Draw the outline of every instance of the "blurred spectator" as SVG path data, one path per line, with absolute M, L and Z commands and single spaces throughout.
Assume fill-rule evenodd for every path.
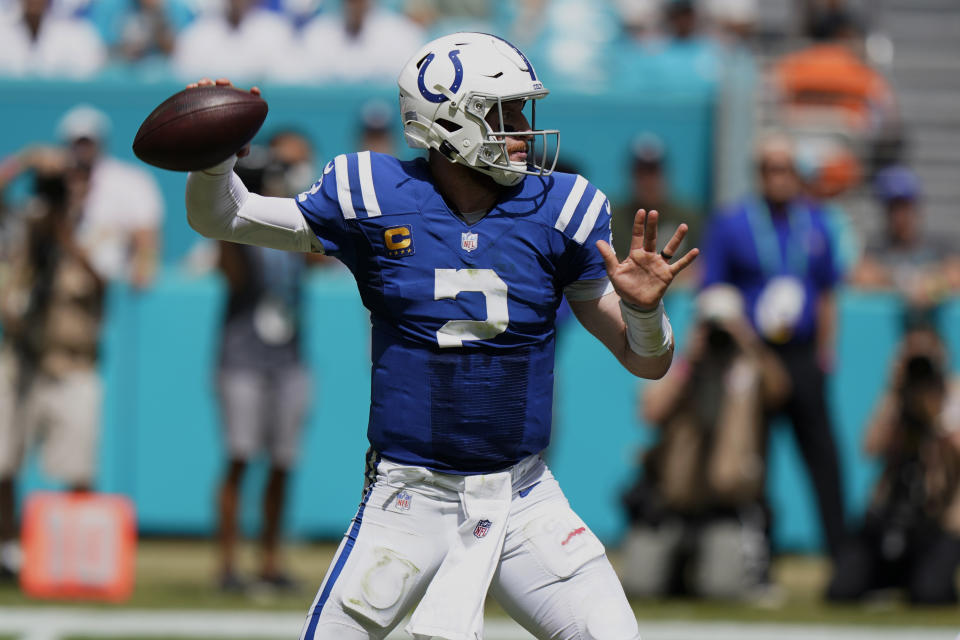
M 74 490 L 89 490 L 94 482 L 101 402 L 101 383 L 96 369 L 104 286 L 83 248 L 76 241 L 75 227 L 81 214 L 82 195 L 87 177 L 72 167 L 62 150 L 36 149 L 22 157 L 21 169 L 33 173 L 34 195 L 28 206 L 26 237 L 13 258 L 12 268 L 0 287 L 0 321 L 4 329 L 0 355 L 0 578 L 14 578 L 19 570 L 20 558 L 15 521 L 15 479 L 28 447 L 40 440 L 43 445 L 42 458 L 45 472 Z
M 667 32 L 672 39 L 679 41 L 691 40 L 698 35 L 698 18 L 694 0 L 667 0 L 664 7 Z
M 866 434 L 864 445 L 867 453 L 880 459 L 882 470 L 859 533 L 840 553 L 828 591 L 828 598 L 837 601 L 859 600 L 876 588 L 904 588 L 910 601 L 919 604 L 957 604 L 956 577 L 960 561 L 960 381 L 949 380 L 946 352 L 942 342 L 930 326 L 915 326 L 908 331 L 894 362 L 890 386 L 879 402 Z
M 282 567 L 279 549 L 288 474 L 295 461 L 308 400 L 309 379 L 302 360 L 300 344 L 300 310 L 301 284 L 304 273 L 304 255 L 221 241 L 219 267 L 227 282 L 229 291 L 222 336 L 219 369 L 219 397 L 229 460 L 219 492 L 219 541 L 221 560 L 219 587 L 226 591 L 241 591 L 247 586 L 236 570 L 237 517 L 243 476 L 248 465 L 261 450 L 269 453 L 270 469 L 263 495 L 260 586 L 283 590 L 296 589 L 296 584 Z M 238 166 L 238 173 L 253 193 L 286 198 L 297 193 L 313 176 L 311 145 L 304 137 L 291 131 L 274 134 L 267 149 L 252 153 Z
M 302 29 L 302 40 L 304 49 L 301 72 L 303 80 L 314 82 L 395 82 L 401 66 L 425 41 L 425 35 L 418 25 L 408 18 L 379 7 L 377 0 L 343 0 L 342 12 L 338 13 L 323 13 L 312 20 Z
M 691 0 L 667 0 L 660 5 L 663 32 L 661 37 L 651 37 L 652 29 L 647 26 L 647 11 L 620 10 L 628 18 L 627 31 L 633 38 L 611 62 L 614 71 L 609 80 L 632 90 L 643 90 L 653 86 L 659 88 L 681 86 L 687 89 L 712 91 L 721 78 L 723 50 L 715 41 L 707 37 L 701 26 L 696 4 Z
M 861 259 L 863 248 L 863 242 L 849 215 L 838 203 L 837 199 L 860 182 L 860 165 L 849 148 L 831 139 L 807 139 L 797 141 L 797 167 L 806 195 L 819 204 L 823 210 L 831 238 L 838 275 L 842 279 L 848 276 Z
M 364 150 L 393 155 L 395 154 L 395 137 L 392 126 L 396 119 L 393 107 L 381 100 L 376 99 L 365 103 L 361 109 L 360 128 L 358 150 Z
M 654 597 L 682 594 L 724 598 L 752 597 L 766 581 L 769 564 L 769 544 L 766 538 L 766 518 L 763 506 L 765 463 L 764 412 L 786 397 L 789 387 L 788 377 L 776 357 L 760 341 L 745 318 L 741 294 L 731 285 L 715 285 L 704 290 L 697 298 L 697 321 L 692 329 L 685 357 L 676 361 L 664 378 L 646 387 L 643 402 L 645 419 L 660 430 L 660 440 L 644 457 L 641 478 L 625 496 L 630 522 L 620 576 L 628 595 Z
M 792 121 L 810 121 L 834 124 L 880 137 L 898 136 L 899 117 L 894 94 L 884 77 L 863 61 L 863 39 L 852 17 L 844 11 L 838 10 L 816 30 L 818 43 L 784 57 L 773 67 L 773 81 L 780 94 L 786 117 Z
M 656 35 L 659 17 L 659 0 L 616 0 L 615 4 L 623 30 L 629 39 L 639 42 L 648 40 Z
M 875 178 L 875 193 L 885 213 L 885 225 L 881 236 L 868 242 L 863 259 L 853 272 L 851 283 L 862 288 L 893 289 L 901 293 L 911 305 L 921 307 L 935 306 L 946 296 L 960 289 L 960 259 L 947 238 L 926 236 L 923 232 L 921 209 L 921 187 L 917 177 L 908 167 L 894 166 L 881 171 Z
M 18 11 L 0 15 L 0 75 L 25 76 L 31 75 L 78 78 L 88 77 L 99 71 L 107 60 L 106 48 L 95 28 L 86 20 L 61 14 L 53 14 L 50 10 L 51 0 L 21 0 Z
M 296 29 L 299 29 L 323 9 L 326 0 L 270 0 L 267 6 L 275 6 L 277 10 L 281 11 L 291 18 Z
M 405 7 L 405 14 L 430 33 L 450 33 L 458 31 L 495 31 L 491 25 L 492 13 L 492 0 L 407 0 Z
M 619 36 L 621 28 L 615 7 L 608 0 L 526 0 L 516 3 L 508 39 L 527 52 L 531 60 L 541 61 L 536 68 L 537 74 L 550 86 L 567 83 L 583 91 L 603 91 L 617 77 L 610 73 L 607 56 L 609 47 Z
M 137 61 L 150 56 L 159 56 L 166 57 L 172 54 L 174 45 L 175 37 L 170 21 L 165 13 L 163 0 L 133 0 L 132 10 L 126 15 L 121 26 L 118 53 L 124 60 Z
M 91 5 L 91 17 L 100 27 L 115 57 L 126 62 L 140 62 L 153 59 L 164 60 L 172 54 L 177 32 L 193 18 L 185 0 L 102 0 Z
M 295 76 L 298 67 L 307 62 L 296 57 L 293 47 L 295 34 L 290 20 L 284 15 L 259 7 L 257 0 L 226 0 L 224 9 L 208 9 L 178 35 L 173 53 L 172 64 L 176 74 L 186 80 L 196 81 L 203 77 L 219 78 L 227 77 L 236 82 L 249 82 L 269 78 L 285 80 Z
M 658 233 L 662 237 L 669 239 L 682 222 L 688 225 L 688 234 L 681 246 L 681 251 L 698 245 L 701 227 L 701 214 L 676 200 L 672 195 L 665 169 L 666 155 L 662 141 L 651 133 L 636 136 L 630 147 L 630 193 L 614 211 L 611 220 L 614 246 L 621 260 L 629 251 L 634 219 L 638 209 L 657 210 L 660 215 Z
M 832 367 L 836 312 L 833 292 L 838 280 L 830 234 L 822 209 L 801 196 L 792 141 L 785 136 L 766 136 L 758 146 L 757 161 L 761 192 L 716 215 L 709 229 L 703 249 L 703 285 L 707 286 L 721 282 L 731 283 L 743 293 L 750 320 L 778 357 L 791 378 L 792 393 L 769 417 L 781 412 L 789 417 L 816 491 L 827 545 L 831 554 L 837 553 L 844 535 L 844 514 L 836 450 L 825 395 L 825 375 Z
M 742 43 L 747 41 L 753 33 L 759 17 L 759 10 L 757 0 L 707 0 L 704 4 L 704 12 L 715 28 L 717 36 L 722 40 Z
M 105 148 L 110 122 L 106 115 L 91 106 L 79 105 L 65 114 L 58 126 L 59 137 L 67 146 L 72 163 L 78 172 L 87 176 L 81 204 L 81 216 L 77 225 L 78 243 L 86 252 L 94 268 L 104 280 L 124 280 L 139 288 L 149 286 L 156 273 L 160 228 L 164 207 L 158 186 L 151 173 L 137 166 L 117 160 L 106 153 Z
M 839 29 L 849 29 L 851 20 L 850 6 L 847 0 L 804 0 L 800 3 L 803 11 L 801 26 L 804 34 L 808 37 L 815 40 L 821 40 L 829 38 Z

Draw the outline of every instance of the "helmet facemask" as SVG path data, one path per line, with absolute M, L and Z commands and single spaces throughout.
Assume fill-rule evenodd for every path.
M 497 131 L 482 117 L 483 122 L 486 127 L 486 137 L 482 141 L 474 168 L 490 175 L 500 184 L 511 185 L 518 183 L 524 175 L 545 176 L 551 174 L 555 168 L 559 153 L 559 131 L 536 129 L 536 102 L 540 96 L 536 97 L 492 97 L 487 99 L 491 105 L 487 111 L 487 115 L 496 110 L 500 127 Z M 530 128 L 522 131 L 510 130 L 504 124 L 503 103 L 519 99 L 531 105 Z M 525 140 L 527 148 L 527 159 L 522 162 L 512 162 L 509 158 L 507 137 Z

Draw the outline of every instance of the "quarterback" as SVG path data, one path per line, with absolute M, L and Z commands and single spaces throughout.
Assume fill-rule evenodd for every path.
M 636 640 L 638 625 L 600 542 L 571 508 L 540 455 L 550 441 L 556 310 L 565 295 L 579 321 L 634 375 L 656 379 L 668 370 L 673 351 L 672 331 L 660 300 L 675 276 L 696 258 L 696 249 L 673 259 L 687 230 L 684 224 L 657 252 L 657 212 L 637 212 L 629 257 L 619 263 L 610 245 L 610 218 L 607 197 L 581 176 L 554 172 L 560 133 L 536 128 L 535 102 L 548 94 L 528 59 L 512 44 L 489 34 L 457 33 L 430 42 L 404 65 L 399 77 L 400 109 L 407 143 L 428 150 L 428 157 L 407 162 L 369 152 L 336 156 L 311 188 L 292 199 L 265 198 L 248 192 L 232 170 L 235 159 L 188 176 L 186 197 L 189 223 L 204 236 L 288 250 L 325 253 L 339 258 L 353 274 L 372 323 L 372 380 L 366 484 L 363 499 L 309 610 L 300 638 L 307 640 L 383 639 L 412 609 L 407 631 L 417 639 L 476 640 L 482 638 L 483 604 L 488 593 L 538 639 Z

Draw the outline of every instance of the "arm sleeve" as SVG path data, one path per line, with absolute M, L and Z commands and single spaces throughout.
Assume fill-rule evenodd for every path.
M 188 176 L 186 192 L 186 204 L 188 221 L 192 228 L 205 237 L 284 250 L 305 252 L 322 250 L 293 199 L 285 198 L 269 198 L 250 193 L 232 169 L 237 159 L 232 158 L 206 171 L 192 172 Z

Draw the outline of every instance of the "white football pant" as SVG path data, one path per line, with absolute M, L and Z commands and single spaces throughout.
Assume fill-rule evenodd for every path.
M 300 640 L 363 640 L 384 638 L 420 601 L 465 518 L 457 487 L 464 476 L 433 473 L 380 460 L 376 467 L 375 481 L 366 488 L 363 501 L 323 581 L 305 622 Z M 491 560 L 497 564 L 489 590 L 503 608 L 537 638 L 545 640 L 639 640 L 638 624 L 601 543 L 572 510 L 555 479 L 539 456 L 530 457 L 511 469 L 512 492 L 502 553 Z M 474 535 L 487 535 L 481 523 Z

